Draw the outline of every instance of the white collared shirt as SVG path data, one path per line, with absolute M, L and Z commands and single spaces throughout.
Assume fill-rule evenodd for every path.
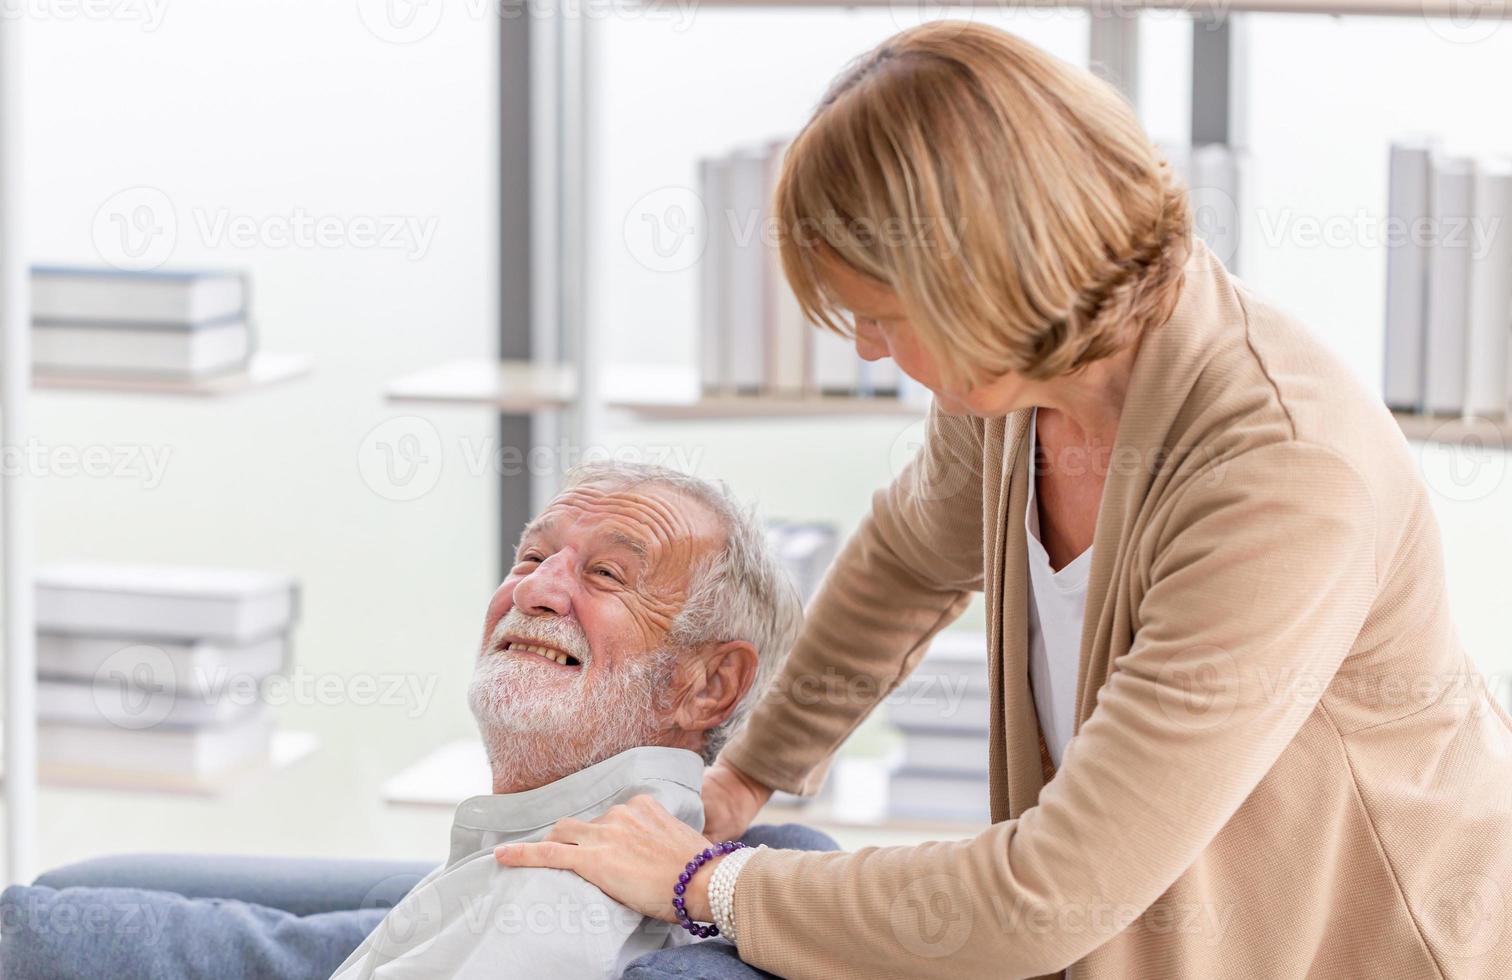
M 457 807 L 447 863 L 421 880 L 333 974 L 333 980 L 458 977 L 587 980 L 618 978 L 630 961 L 646 953 L 692 939 L 680 927 L 638 915 L 571 872 L 550 869 L 508 868 L 496 864 L 492 849 L 499 844 L 541 840 L 559 819 L 570 816 L 588 821 L 636 795 L 650 794 L 687 825 L 701 831 L 704 817 L 700 794 L 704 761 L 690 750 L 639 746 L 548 785 L 520 793 L 472 797 Z

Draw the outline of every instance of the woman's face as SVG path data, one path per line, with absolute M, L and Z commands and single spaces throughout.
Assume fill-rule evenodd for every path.
M 1009 373 L 989 383 L 962 387 L 945 385 L 933 356 L 920 341 L 895 292 L 889 287 L 854 270 L 835 259 L 829 258 L 824 263 L 825 282 L 843 307 L 851 312 L 856 331 L 855 344 L 859 356 L 868 361 L 891 357 L 902 372 L 933 391 L 943 410 L 953 414 L 971 414 L 987 417 L 998 416 L 1029 404 L 1025 380 Z

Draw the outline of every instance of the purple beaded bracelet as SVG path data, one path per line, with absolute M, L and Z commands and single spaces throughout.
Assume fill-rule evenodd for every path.
M 694 922 L 690 919 L 686 910 L 683 897 L 688 885 L 699 868 L 715 857 L 731 853 L 748 845 L 738 841 L 725 841 L 704 850 L 693 857 L 679 876 L 674 888 L 673 904 L 679 924 L 691 934 L 699 938 L 709 938 L 720 934 L 716 925 L 704 926 Z

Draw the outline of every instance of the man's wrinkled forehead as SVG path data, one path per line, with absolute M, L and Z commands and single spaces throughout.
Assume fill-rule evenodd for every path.
M 526 528 L 521 542 L 547 538 L 559 538 L 570 531 L 586 534 L 598 543 L 621 547 L 635 556 L 646 571 L 654 571 L 669 559 L 681 568 L 716 542 L 713 515 L 700 503 L 674 490 L 651 485 L 612 489 L 583 484 L 563 492 Z

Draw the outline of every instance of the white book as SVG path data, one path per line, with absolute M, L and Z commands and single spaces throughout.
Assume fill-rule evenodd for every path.
M 1205 144 L 1193 147 L 1178 161 L 1185 167 L 1194 230 L 1226 268 L 1236 273 L 1243 268 L 1245 241 L 1242 203 L 1248 195 L 1249 159 L 1245 151 L 1222 144 Z
M 826 395 L 856 395 L 861 387 L 861 370 L 864 363 L 857 353 L 853 341 L 831 331 L 827 328 L 819 327 L 808 331 L 808 366 L 810 374 L 808 387 L 811 392 Z
M 990 697 L 973 689 L 961 679 L 932 675 L 930 684 L 916 683 L 906 688 L 902 686 L 886 697 L 886 721 L 902 730 L 926 730 L 939 732 L 978 733 L 987 731 L 990 726 Z
M 926 770 L 900 769 L 892 774 L 888 788 L 888 811 L 891 816 L 914 819 L 938 819 L 985 823 L 990 821 L 990 796 L 984 761 L 982 774 L 978 776 L 953 773 L 942 773 Z
M 903 768 L 912 770 L 980 776 L 986 773 L 990 737 L 987 730 L 967 732 L 937 731 L 923 729 L 904 731 Z
M 1387 278 L 1383 395 L 1388 407 L 1401 411 L 1421 411 L 1424 399 L 1424 349 L 1429 246 L 1421 230 L 1430 223 L 1431 213 L 1429 196 L 1431 141 L 1423 138 L 1393 142 L 1390 151 L 1388 203 Z
M 728 159 L 719 157 L 702 159 L 699 164 L 700 191 L 705 213 L 705 248 L 700 264 L 699 384 L 702 392 L 721 393 L 730 390 L 728 326 L 723 319 L 729 261 L 727 253 L 731 243 L 728 219 Z
M 266 708 L 258 708 L 231 724 L 184 729 L 156 728 L 133 730 L 70 722 L 45 722 L 38 725 L 38 763 L 51 775 L 87 777 L 96 774 L 115 776 L 128 775 L 145 779 L 205 778 L 269 761 L 274 721 Z
M 122 676 L 112 671 L 105 675 L 87 681 L 42 679 L 37 682 L 37 716 L 40 722 L 63 722 L 98 725 L 133 731 L 160 728 L 188 728 L 229 723 L 258 708 L 260 692 L 256 686 L 237 687 L 227 694 L 192 694 L 132 683 L 129 675 Z
M 791 578 L 802 600 L 806 603 L 816 591 L 838 551 L 839 533 L 832 525 L 814 523 L 803 524 L 774 524 L 767 529 L 767 540 Z
M 1478 229 L 1473 240 L 1480 251 L 1472 250 L 1470 270 L 1468 330 L 1466 356 L 1466 391 L 1464 409 L 1466 415 L 1500 418 L 1509 412 L 1512 365 L 1509 361 L 1512 333 L 1512 160 L 1499 158 L 1477 161 L 1474 186 L 1474 216 Z
M 279 634 L 239 645 L 205 640 L 165 640 L 43 632 L 36 639 L 37 674 L 45 678 L 91 680 L 103 674 L 115 674 L 130 680 L 145 678 L 151 685 L 193 696 L 211 695 L 231 686 L 239 688 L 260 683 L 287 665 L 291 653 L 287 634 Z
M 248 297 L 245 277 L 238 271 L 167 272 L 163 271 L 134 272 L 95 268 L 40 266 L 31 270 L 31 299 L 34 324 L 50 320 L 71 321 L 87 320 L 184 325 L 218 321 L 245 313 Z
M 1465 370 L 1469 305 L 1468 301 L 1472 232 L 1474 167 L 1469 157 L 1433 154 L 1431 164 L 1430 204 L 1432 211 L 1432 244 L 1429 255 L 1425 347 L 1425 410 L 1432 414 L 1461 414 L 1465 403 Z
M 36 574 L 36 624 L 40 631 L 151 636 L 172 639 L 214 639 L 236 643 L 247 642 L 287 631 L 297 614 L 297 584 L 286 574 L 218 568 L 81 563 L 46 567 Z
M 862 380 L 860 386 L 862 393 L 875 397 L 897 398 L 900 392 L 902 374 L 891 357 L 875 361 L 861 361 L 860 371 Z
M 39 372 L 102 374 L 198 379 L 243 368 L 252 353 L 252 334 L 249 325 L 239 317 L 224 321 L 193 326 L 75 321 L 37 322 L 32 333 L 33 363 Z
M 722 217 L 728 238 L 724 305 L 732 389 L 745 393 L 759 393 L 766 381 L 767 338 L 764 321 L 768 248 L 766 241 L 768 229 L 764 228 L 766 175 L 765 151 L 759 149 L 741 149 L 730 158 L 729 205 Z
M 803 313 L 797 298 L 783 273 L 771 208 L 786 146 L 786 142 L 778 141 L 768 146 L 763 218 L 764 227 L 769 227 L 764 318 L 768 338 L 766 390 L 780 394 L 791 395 L 800 394 L 806 385 L 808 334 L 813 328 Z

